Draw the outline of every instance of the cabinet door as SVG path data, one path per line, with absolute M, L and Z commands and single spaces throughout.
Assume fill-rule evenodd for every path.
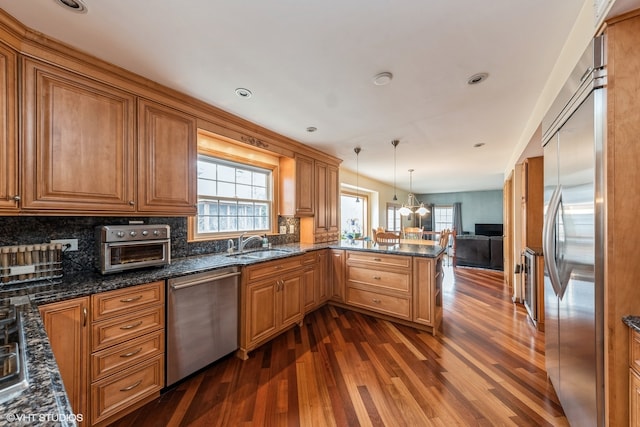
M 279 310 L 280 314 L 280 327 L 285 328 L 290 325 L 301 321 L 304 313 L 303 311 L 302 296 L 302 273 L 297 273 L 290 276 L 279 279 L 280 286 L 279 284 L 278 296 L 280 304 Z
M 328 165 L 316 161 L 315 168 L 315 177 L 316 185 L 315 189 L 316 199 L 316 210 L 315 221 L 316 233 L 325 233 L 328 231 L 327 212 L 327 187 Z
M 314 164 L 313 159 L 299 155 L 295 155 L 296 181 L 296 216 L 311 216 L 315 214 L 314 203 L 314 197 L 315 193 L 314 186 Z
M 317 287 L 317 277 L 316 270 L 314 265 L 310 265 L 304 268 L 302 275 L 303 301 L 304 309 L 306 313 L 314 309 L 317 304 L 316 285 Z
M 17 166 L 18 156 L 18 150 L 16 108 L 17 87 L 16 68 L 16 53 L 0 44 L 0 117 L 5 118 L 0 121 L 0 169 L 4 172 L 0 173 L 0 211 L 18 211 L 18 170 Z
M 88 344 L 89 340 L 88 312 L 89 297 L 85 297 L 41 306 L 40 313 L 63 381 L 72 407 L 76 414 L 82 414 L 87 417 L 88 372 L 89 348 Z
M 634 371 L 630 369 L 629 379 L 630 391 L 630 421 L 629 426 L 636 426 L 640 425 L 640 376 Z
M 340 208 L 339 201 L 340 203 L 339 186 L 339 169 L 334 166 L 328 166 L 327 171 L 326 208 L 326 221 L 327 231 L 330 233 L 335 233 L 335 239 L 330 236 L 330 240 L 337 240 L 338 238 L 340 215 Z
M 23 193 L 22 208 L 27 210 L 129 212 L 134 212 L 135 110 L 135 99 L 133 95 L 84 76 L 29 59 L 23 59 L 23 112 Z
M 330 269 L 331 278 L 330 276 L 331 288 L 331 299 L 342 302 L 345 302 L 345 250 L 333 249 L 331 250 Z
M 329 262 L 328 250 L 322 250 L 317 252 L 317 262 L 315 278 L 316 282 L 317 298 L 317 304 L 321 304 L 329 299 L 330 289 L 329 276 L 328 271 L 329 267 L 328 260 Z
M 413 257 L 413 303 L 414 307 L 413 314 L 413 322 L 433 326 L 434 298 L 433 282 L 434 276 L 433 260 L 428 258 Z
M 138 211 L 154 213 L 195 215 L 196 211 L 197 152 L 196 121 L 193 117 L 174 109 L 140 98 L 139 105 L 139 127 L 138 150 L 139 161 L 138 184 Z
M 247 347 L 252 343 L 270 335 L 278 329 L 277 303 L 276 301 L 278 296 L 276 279 L 271 279 L 264 282 L 248 285 L 246 299 L 247 310 L 245 314 L 246 318 L 245 322 L 247 327 L 246 334 Z

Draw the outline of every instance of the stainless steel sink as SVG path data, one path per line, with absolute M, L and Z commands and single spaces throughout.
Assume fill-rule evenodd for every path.
M 267 259 L 283 255 L 291 254 L 291 251 L 287 250 L 279 249 L 257 249 L 259 250 L 247 251 L 226 255 L 229 257 L 232 257 L 240 259 L 253 260 Z

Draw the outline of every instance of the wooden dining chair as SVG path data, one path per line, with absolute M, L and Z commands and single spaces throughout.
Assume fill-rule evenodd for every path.
M 383 245 L 394 245 L 400 243 L 400 235 L 394 232 L 378 232 L 375 236 L 376 243 Z
M 405 227 L 404 230 L 404 238 L 407 239 L 419 240 L 422 239 L 423 231 L 422 227 Z
M 447 229 L 443 229 L 440 234 L 439 243 L 438 243 L 441 247 L 445 248 L 445 254 L 447 257 L 447 264 L 450 265 L 449 252 L 449 242 L 451 234 L 451 230 Z

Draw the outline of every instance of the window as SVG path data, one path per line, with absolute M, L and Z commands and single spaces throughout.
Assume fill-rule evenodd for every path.
M 367 195 L 359 194 L 355 194 L 347 192 L 341 192 L 341 218 L 342 222 L 341 229 L 341 235 L 352 234 L 356 237 L 366 236 L 368 228 L 368 199 Z
M 387 203 L 387 220 L 386 222 L 388 231 L 401 231 L 401 216 L 399 212 L 401 205 Z
M 198 158 L 198 175 L 197 186 L 198 192 L 197 227 L 195 231 L 198 236 L 221 234 L 247 231 L 260 233 L 269 232 L 272 215 L 272 170 L 221 159 L 201 154 Z
M 435 206 L 433 214 L 434 220 L 435 229 L 434 231 L 438 232 L 444 229 L 452 229 L 453 227 L 452 223 L 453 217 L 453 206 Z

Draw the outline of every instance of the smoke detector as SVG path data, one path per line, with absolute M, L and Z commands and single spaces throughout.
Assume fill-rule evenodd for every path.
M 388 72 L 382 72 L 374 76 L 372 80 L 375 85 L 386 85 L 390 83 L 393 77 L 392 73 Z

